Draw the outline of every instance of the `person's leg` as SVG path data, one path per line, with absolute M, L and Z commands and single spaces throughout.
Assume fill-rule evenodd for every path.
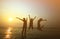
M 26 34 L 27 30 L 26 32 L 27 29 L 25 27 L 24 32 L 24 39 L 26 39 Z
M 33 25 L 31 27 L 33 30 Z
M 22 29 L 21 35 L 21 39 L 24 39 L 24 29 Z

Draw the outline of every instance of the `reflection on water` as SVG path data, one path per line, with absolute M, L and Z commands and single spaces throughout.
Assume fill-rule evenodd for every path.
M 6 36 L 5 37 L 6 39 L 10 39 L 11 37 L 12 31 L 11 33 L 12 28 L 10 27 L 9 27 L 6 32 Z
M 8 33 L 8 36 L 7 34 L 5 38 L 9 38 L 10 39 L 10 35 Z
M 50 28 L 45 27 L 43 31 L 40 31 L 36 29 L 30 30 L 26 32 L 26 39 L 47 39 L 51 38 L 52 39 L 57 38 L 55 39 L 60 38 L 60 27 L 56 28 L 56 27 L 51 28 L 49 27 Z M 9 27 L 7 28 L 3 27 L 5 28 L 0 28 L 0 39 L 22 39 L 22 37 L 23 37 L 21 32 L 22 30 L 22 28 L 20 27 Z M 27 28 L 27 30 L 28 30 L 28 29 Z

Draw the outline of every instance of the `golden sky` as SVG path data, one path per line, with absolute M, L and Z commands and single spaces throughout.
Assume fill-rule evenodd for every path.
M 0 18 L 1 22 L 0 24 L 2 25 L 3 24 L 7 25 L 5 24 L 9 24 L 7 20 L 11 17 L 14 19 L 12 23 L 12 24 L 16 25 L 15 24 L 17 25 L 17 22 L 19 24 L 19 20 L 18 20 L 14 17 L 21 17 L 19 18 L 28 17 L 29 13 L 31 16 L 32 17 L 37 16 L 37 18 L 41 18 L 40 17 L 48 19 L 49 22 L 52 22 L 52 20 L 54 24 L 55 22 L 56 21 L 58 23 L 60 21 L 60 20 L 59 16 L 60 16 L 59 13 L 60 15 L 60 0 L 0 0 L 0 7 L 1 5 L 0 10 L 0 14 L 1 20 Z M 59 21 L 57 21 L 56 20 L 59 20 Z M 56 18 L 57 18 L 58 19 L 56 19 Z M 21 24 L 22 24 L 22 23 L 21 22 Z M 19 26 L 20 25 L 18 25 L 18 26 Z

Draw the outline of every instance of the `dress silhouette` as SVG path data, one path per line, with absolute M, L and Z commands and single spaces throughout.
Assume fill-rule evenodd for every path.
M 29 29 L 33 29 L 33 21 L 35 20 L 36 16 L 33 18 L 30 17 L 30 14 L 29 17 Z
M 37 23 L 37 29 L 42 31 L 43 26 L 41 26 L 41 22 L 44 21 L 48 21 L 46 19 L 40 18 Z

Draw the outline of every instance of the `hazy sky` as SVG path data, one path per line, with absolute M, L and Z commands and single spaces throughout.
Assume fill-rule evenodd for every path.
M 0 23 L 1 25 L 4 24 L 4 25 L 7 25 L 8 24 L 8 18 L 11 17 L 15 20 L 13 21 L 13 25 L 15 25 L 16 24 L 17 26 L 19 26 L 19 23 L 20 21 L 15 18 L 15 17 L 17 17 L 17 16 L 21 18 L 23 18 L 23 17 L 28 17 L 29 13 L 31 15 L 31 17 L 37 16 L 37 19 L 41 17 L 48 20 L 48 23 L 52 23 L 58 25 L 60 23 L 60 18 L 59 17 L 60 16 L 60 1 L 59 0 L 2 0 L 0 1 L 0 17 L 1 17 L 1 23 Z M 22 24 L 22 23 L 21 24 Z M 18 25 L 17 24 L 18 24 Z

